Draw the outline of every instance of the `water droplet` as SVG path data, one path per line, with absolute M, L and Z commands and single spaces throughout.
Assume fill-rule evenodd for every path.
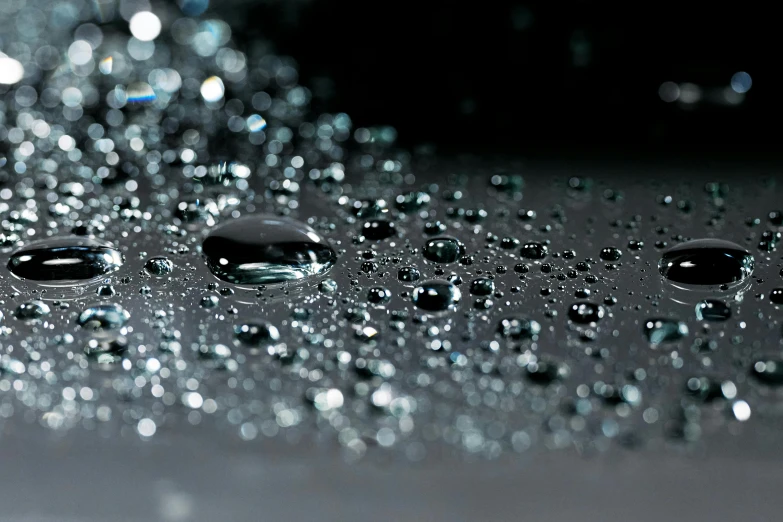
M 783 360 L 776 358 L 764 358 L 766 359 L 757 360 L 752 366 L 751 373 L 758 381 L 771 386 L 779 386 L 783 385 Z
M 474 295 L 479 295 L 483 296 L 490 295 L 495 291 L 495 285 L 493 280 L 486 278 L 480 278 L 472 281 L 470 288 L 470 293 Z
M 525 366 L 525 374 L 529 380 L 538 384 L 547 385 L 557 381 L 568 377 L 570 373 L 570 369 L 567 365 L 551 360 L 543 359 L 539 359 L 528 362 Z
M 44 317 L 49 315 L 51 311 L 49 306 L 45 303 L 39 300 L 34 300 L 22 304 L 18 306 L 14 314 L 17 319 L 30 322 L 37 321 Z
M 83 328 L 91 330 L 110 330 L 122 328 L 130 318 L 130 314 L 118 304 L 96 304 L 85 309 L 77 318 L 76 323 Z
M 203 296 L 200 301 L 200 306 L 203 308 L 214 308 L 218 306 L 219 302 L 219 297 L 212 295 L 207 296 Z
M 261 347 L 271 345 L 280 341 L 280 335 L 278 329 L 273 325 L 267 322 L 260 322 L 256 323 L 247 323 L 235 326 L 234 331 L 236 339 L 244 345 L 251 347 Z
M 544 259 L 548 254 L 548 246 L 542 243 L 538 242 L 528 242 L 523 245 L 521 249 L 520 254 L 523 258 L 537 260 Z
M 413 212 L 418 210 L 430 202 L 430 198 L 429 194 L 422 192 L 412 192 L 407 194 L 397 196 L 395 200 L 396 207 L 402 212 L 406 213 L 409 212 Z
M 423 249 L 423 254 L 426 259 L 433 262 L 445 264 L 457 262 L 465 253 L 465 248 L 464 244 L 455 238 L 445 237 L 439 237 L 427 241 Z
M 387 289 L 383 287 L 373 287 L 369 289 L 367 298 L 370 303 L 378 305 L 386 303 L 390 301 L 392 296 L 391 292 Z
M 783 305 L 783 288 L 775 288 L 770 292 L 769 296 L 769 300 L 773 303 L 777 305 Z
M 183 200 L 178 203 L 174 211 L 174 217 L 178 219 L 181 223 L 189 225 L 200 225 L 212 226 L 216 223 L 216 218 L 219 214 L 219 210 L 217 204 L 214 200 L 207 198 L 195 198 L 193 199 Z
M 643 329 L 644 334 L 650 344 L 655 345 L 666 343 L 672 343 L 677 341 L 688 335 L 689 331 L 687 326 L 684 322 L 671 319 L 659 318 L 655 318 L 645 321 Z
M 365 222 L 362 228 L 362 235 L 371 240 L 383 240 L 396 235 L 396 226 L 394 222 L 381 219 L 375 219 Z
M 436 312 L 439 311 L 445 311 L 456 306 L 461 301 L 461 291 L 454 285 L 446 281 L 436 280 L 432 280 L 423 283 L 414 289 L 412 300 L 415 306 L 424 310 Z
M 419 270 L 414 267 L 401 267 L 398 272 L 398 279 L 403 282 L 415 282 L 419 280 L 421 276 Z
M 600 258 L 605 261 L 618 261 L 622 256 L 622 251 L 617 248 L 613 247 L 608 247 L 602 249 L 600 253 Z
M 498 325 L 498 333 L 505 337 L 517 340 L 522 339 L 536 339 L 541 331 L 541 326 L 537 321 L 525 318 L 509 317 L 501 320 Z
M 225 281 L 238 284 L 271 284 L 299 280 L 327 273 L 336 262 L 336 253 L 308 225 L 286 218 L 268 215 L 254 215 L 230 222 L 212 231 L 204 241 L 202 248 L 210 269 L 215 276 Z
M 699 302 L 696 306 L 696 315 L 698 320 L 703 321 L 719 322 L 728 320 L 731 316 L 731 310 L 729 306 L 722 301 L 709 299 Z
M 579 302 L 571 305 L 568 311 L 568 316 L 574 323 L 585 324 L 596 323 L 604 317 L 605 313 L 605 308 L 601 305 L 588 302 Z
M 318 287 L 320 292 L 327 294 L 332 294 L 336 292 L 338 288 L 337 282 L 331 279 L 327 279 L 320 282 Z
M 123 255 L 107 243 L 94 239 L 78 237 L 62 237 L 42 240 L 30 243 L 13 253 L 8 263 L 9 270 L 17 277 L 54 286 L 70 286 L 76 281 L 91 280 L 118 270 L 123 264 Z
M 170 274 L 174 268 L 172 261 L 165 257 L 161 256 L 157 256 L 149 259 L 144 266 L 145 271 L 150 275 L 156 277 L 163 277 Z
M 739 282 L 743 281 L 752 274 L 754 267 L 754 258 L 746 249 L 734 243 L 728 241 L 715 239 L 701 239 L 682 243 L 670 249 L 663 254 L 659 263 L 659 271 L 664 277 L 673 282 L 689 285 L 721 285 Z

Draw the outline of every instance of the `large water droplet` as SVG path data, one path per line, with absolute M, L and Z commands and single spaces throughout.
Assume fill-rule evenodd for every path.
M 671 319 L 659 318 L 645 320 L 643 331 L 645 336 L 650 344 L 655 345 L 675 342 L 688 335 L 689 331 L 687 326 L 684 322 Z
M 165 257 L 161 256 L 157 256 L 149 259 L 144 266 L 145 271 L 150 275 L 157 277 L 162 277 L 171 273 L 174 268 L 172 261 Z
M 78 317 L 76 323 L 83 328 L 91 330 L 109 330 L 122 328 L 130 318 L 130 314 L 124 309 L 119 304 L 96 304 L 85 309 Z
M 250 347 L 260 347 L 277 343 L 280 339 L 280 335 L 278 329 L 272 324 L 265 322 L 247 323 L 235 326 L 234 331 L 236 339 L 241 343 Z
M 754 258 L 748 251 L 739 245 L 728 241 L 716 239 L 702 239 L 685 242 L 670 249 L 663 254 L 659 263 L 659 271 L 664 277 L 673 282 L 689 285 L 720 285 L 734 283 L 743 281 L 752 274 L 754 267 Z
M 465 253 L 465 248 L 464 244 L 455 238 L 445 237 L 439 237 L 427 241 L 423 249 L 423 254 L 426 259 L 433 262 L 446 264 L 455 262 L 461 258 Z
M 538 260 L 543 259 L 547 256 L 548 252 L 548 246 L 542 243 L 538 242 L 528 242 L 521 248 L 520 253 L 521 256 L 528 259 Z
M 8 261 L 8 268 L 17 277 L 53 286 L 67 286 L 76 281 L 92 280 L 118 270 L 123 265 L 123 255 L 109 244 L 95 239 L 79 237 L 63 237 L 46 239 L 30 243 L 15 252 Z
M 45 303 L 39 300 L 33 300 L 19 305 L 14 314 L 17 319 L 30 322 L 37 321 L 50 314 L 51 311 L 49 306 Z
M 254 215 L 232 221 L 212 231 L 205 240 L 202 247 L 208 265 L 213 274 L 222 280 L 238 284 L 271 284 L 299 280 L 327 273 L 337 260 L 336 254 L 313 229 L 302 223 L 286 218 L 269 215 Z
M 414 289 L 412 300 L 415 306 L 424 310 L 431 311 L 445 311 L 457 305 L 461 299 L 461 291 L 454 285 L 446 281 L 436 280 L 432 280 L 423 283 Z
M 757 360 L 752 367 L 751 374 L 759 381 L 765 384 L 773 386 L 779 386 L 783 385 L 783 360 L 775 358 L 766 358 L 761 360 Z

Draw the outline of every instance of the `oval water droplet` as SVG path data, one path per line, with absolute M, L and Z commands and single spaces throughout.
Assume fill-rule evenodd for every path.
M 644 334 L 650 344 L 657 345 L 667 343 L 672 343 L 677 341 L 688 335 L 689 331 L 687 326 L 684 322 L 672 319 L 660 318 L 653 318 L 645 321 L 643 329 Z
M 174 268 L 172 261 L 163 256 L 157 256 L 149 259 L 144 266 L 145 271 L 150 275 L 156 277 L 163 277 L 170 274 Z
M 521 247 L 520 254 L 523 258 L 537 260 L 543 259 L 547 256 L 548 252 L 548 246 L 542 243 L 538 242 L 527 242 Z
M 235 326 L 234 331 L 236 339 L 242 344 L 251 347 L 260 347 L 277 343 L 280 339 L 280 335 L 278 329 L 272 324 L 265 322 L 260 322 L 256 323 L 247 323 Z
M 326 274 L 336 262 L 337 255 L 314 230 L 302 223 L 286 218 L 269 215 L 253 215 L 230 222 L 212 231 L 203 242 L 202 249 L 210 269 L 214 275 L 222 280 L 237 284 L 270 284 L 301 280 L 306 278 Z
M 445 311 L 457 306 L 461 299 L 461 292 L 455 285 L 446 281 L 438 280 L 433 280 L 422 283 L 414 289 L 412 300 L 415 306 L 424 310 L 436 312 L 441 311 Z
M 682 243 L 670 249 L 663 254 L 659 262 L 659 270 L 662 275 L 671 282 L 689 285 L 721 285 L 741 282 L 745 280 L 752 274 L 754 267 L 754 259 L 750 252 L 733 242 L 716 239 L 700 239 Z
M 465 245 L 460 241 L 454 238 L 448 237 L 439 237 L 427 241 L 423 249 L 423 254 L 426 259 L 433 262 L 445 264 L 457 262 L 465 253 Z
M 470 291 L 471 295 L 477 295 L 484 296 L 491 295 L 495 289 L 495 285 L 493 280 L 486 278 L 478 278 L 471 282 Z
M 395 223 L 384 219 L 373 219 L 364 223 L 362 227 L 362 235 L 371 240 L 384 240 L 397 234 Z
M 731 316 L 731 308 L 721 300 L 708 299 L 700 302 L 696 305 L 696 315 L 698 320 L 702 321 L 719 322 L 728 320 Z
M 783 385 L 783 360 L 776 358 L 765 358 L 755 362 L 751 370 L 751 375 L 757 379 L 758 381 L 771 386 L 779 386 Z
M 620 249 L 613 247 L 606 247 L 601 250 L 600 254 L 600 258 L 605 261 L 618 261 L 622 256 L 622 252 Z
M 30 322 L 37 321 L 49 315 L 51 311 L 50 307 L 45 303 L 39 300 L 34 300 L 22 304 L 18 306 L 14 314 L 17 319 Z
M 568 311 L 568 318 L 575 323 L 584 324 L 596 323 L 603 318 L 605 314 L 605 310 L 603 306 L 598 304 L 587 302 L 578 302 L 571 305 Z
M 498 333 L 504 337 L 517 340 L 522 339 L 536 339 L 541 331 L 541 326 L 537 321 L 524 318 L 510 317 L 502 319 L 498 325 Z
M 419 280 L 421 276 L 420 272 L 417 268 L 413 267 L 401 267 L 398 272 L 398 279 L 403 282 L 415 282 Z
M 93 238 L 75 237 L 52 238 L 33 242 L 12 253 L 7 266 L 17 278 L 35 281 L 45 286 L 70 286 L 79 281 L 89 281 L 118 270 L 123 264 L 123 255 L 108 243 Z
M 130 314 L 118 304 L 96 304 L 85 309 L 77 318 L 76 323 L 83 328 L 95 331 L 98 330 L 112 330 L 122 328 L 130 318 Z

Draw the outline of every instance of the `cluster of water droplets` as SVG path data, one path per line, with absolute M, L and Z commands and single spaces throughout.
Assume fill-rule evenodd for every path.
M 263 41 L 237 50 L 227 24 L 170 8 L 153 13 L 139 1 L 116 13 L 90 12 L 81 2 L 38 4 L 7 0 L 14 9 L 0 22 L 7 54 L 24 72 L 0 60 L 0 251 L 3 257 L 0 351 L 0 418 L 36 422 L 52 429 L 84 428 L 156 436 L 173 426 L 209 422 L 248 440 L 285 434 L 295 440 L 326 431 L 349 455 L 358 456 L 374 446 L 398 448 L 414 461 L 447 444 L 490 457 L 536 447 L 607 451 L 616 440 L 625 445 L 655 441 L 662 430 L 668 439 L 696 442 L 703 438 L 702 418 L 715 413 L 729 426 L 749 420 L 755 402 L 772 416 L 768 389 L 783 384 L 783 361 L 778 347 L 767 353 L 755 344 L 741 352 L 746 319 L 739 309 L 758 263 L 769 269 L 783 223 L 779 212 L 768 214 L 769 230 L 756 234 L 757 218 L 748 223 L 747 237 L 731 237 L 756 249 L 720 239 L 688 239 L 662 223 L 668 212 L 692 213 L 695 207 L 711 214 L 706 236 L 719 235 L 725 215 L 726 186 L 709 182 L 696 201 L 670 208 L 671 196 L 636 195 L 637 200 L 658 205 L 662 217 L 642 218 L 612 181 L 523 175 L 523 166 L 501 171 L 489 162 L 441 164 L 427 154 L 415 157 L 393 148 L 394 132 L 388 128 L 355 128 L 347 114 L 309 116 L 312 93 L 299 83 L 293 60 L 271 54 Z M 733 365 L 718 366 L 720 349 L 739 353 Z M 783 305 L 783 288 L 767 289 L 771 305 Z M 596 229 L 611 230 L 609 245 L 592 241 Z

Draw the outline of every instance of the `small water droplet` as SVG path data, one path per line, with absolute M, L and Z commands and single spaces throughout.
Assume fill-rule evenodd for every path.
M 528 259 L 537 260 L 544 259 L 548 254 L 548 246 L 542 243 L 538 242 L 526 242 L 522 247 L 520 251 L 520 255 L 524 258 Z
M 157 256 L 149 259 L 144 266 L 145 271 L 150 275 L 156 277 L 163 277 L 170 274 L 174 270 L 174 265 L 171 260 L 163 256 Z
M 130 314 L 118 304 L 98 304 L 87 307 L 78 317 L 75 323 L 83 328 L 91 330 L 110 330 L 122 328 L 130 318 Z
M 88 281 L 118 270 L 123 264 L 123 255 L 107 243 L 92 238 L 68 237 L 46 239 L 30 243 L 13 253 L 8 263 L 9 270 L 17 277 L 55 286 L 66 286 L 78 281 Z
M 384 219 L 373 219 L 364 223 L 362 227 L 362 235 L 371 240 L 383 240 L 395 236 L 397 232 L 395 223 Z
M 433 262 L 445 264 L 457 262 L 465 253 L 465 245 L 457 239 L 448 237 L 439 237 L 427 241 L 423 249 L 423 254 L 426 259 Z
M 682 243 L 670 249 L 663 254 L 659 263 L 659 271 L 668 281 L 689 285 L 721 285 L 742 282 L 752 274 L 754 267 L 754 258 L 746 249 L 732 242 L 716 239 L 701 239 Z
M 419 270 L 414 267 L 401 267 L 398 272 L 398 279 L 403 282 L 415 282 L 419 280 L 421 276 Z
M 251 347 L 263 347 L 277 343 L 280 339 L 280 335 L 278 329 L 273 325 L 267 322 L 259 322 L 255 323 L 245 323 L 234 327 L 234 333 L 237 340 L 244 345 Z
M 438 280 L 432 280 L 423 283 L 415 288 L 413 292 L 412 300 L 415 306 L 424 310 L 436 312 L 441 311 L 445 311 L 457 306 L 461 299 L 461 291 L 454 285 L 446 281 Z
M 333 249 L 307 225 L 290 219 L 268 215 L 254 215 L 232 221 L 212 231 L 204 241 L 202 248 L 210 269 L 215 276 L 225 281 L 238 284 L 271 284 L 299 280 L 327 273 L 336 262 L 337 256 Z
M 579 302 L 571 305 L 568 311 L 568 318 L 575 323 L 582 324 L 596 323 L 604 317 L 605 313 L 605 308 L 601 305 L 588 302 Z
M 601 250 L 600 254 L 600 258 L 605 261 L 618 261 L 622 256 L 622 252 L 620 249 L 613 247 L 606 247 Z
M 644 334 L 650 344 L 655 345 L 666 343 L 673 343 L 683 338 L 688 335 L 689 331 L 687 326 L 684 322 L 671 319 L 661 318 L 653 318 L 645 321 L 643 329 Z
M 522 339 L 536 339 L 541 331 L 541 326 L 537 321 L 524 318 L 511 317 L 503 319 L 499 322 L 497 332 L 504 337 L 517 340 Z
M 495 285 L 493 280 L 486 278 L 480 278 L 472 281 L 470 288 L 470 293 L 473 295 L 477 295 L 484 296 L 491 295 L 495 290 Z
M 783 360 L 776 358 L 765 358 L 755 362 L 751 370 L 751 375 L 756 378 L 759 382 L 772 386 L 779 386 L 783 385 Z
M 696 306 L 696 315 L 698 320 L 703 321 L 718 322 L 728 320 L 731 316 L 731 310 L 729 306 L 722 301 L 718 300 L 709 299 L 699 302 Z
M 391 292 L 387 289 L 383 287 L 373 287 L 369 289 L 367 298 L 370 303 L 377 305 L 384 304 L 390 301 L 392 296 Z
M 777 305 L 783 305 L 783 288 L 775 288 L 770 292 L 769 296 L 769 300 L 773 303 Z

